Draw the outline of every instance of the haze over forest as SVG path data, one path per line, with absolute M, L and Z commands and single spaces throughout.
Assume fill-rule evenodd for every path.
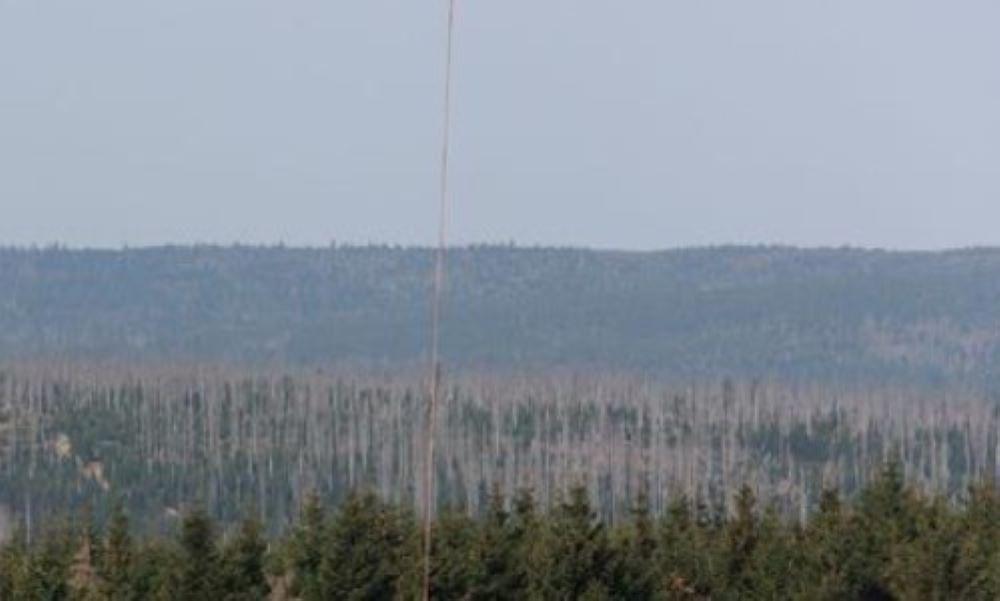
M 1000 351 L 1000 250 L 987 249 L 928 253 L 900 253 L 844 249 L 807 250 L 779 247 L 721 247 L 650 253 L 486 246 L 453 250 L 445 303 L 444 353 L 451 368 L 602 368 L 678 378 L 765 377 L 880 380 L 996 382 Z M 380 246 L 315 249 L 200 246 L 109 251 L 0 249 L 0 358 L 210 362 L 318 366 L 350 363 L 373 366 L 423 364 L 426 354 L 431 251 L 422 249 Z
M 0 601 L 94 601 L 563 600 L 1000 600 L 1000 68 L 1000 2 L 884 0 L 701 2 L 574 0 L 469 2 L 212 0 L 47 2 L 0 0 Z

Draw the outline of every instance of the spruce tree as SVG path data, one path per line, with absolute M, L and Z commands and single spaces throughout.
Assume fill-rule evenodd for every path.
M 854 588 L 851 583 L 851 574 L 848 570 L 848 562 L 851 552 L 851 540 L 848 530 L 849 525 L 847 512 L 836 489 L 825 489 L 821 494 L 818 511 L 809 521 L 799 540 L 803 557 L 800 564 L 801 576 L 796 584 L 796 598 L 807 599 L 849 599 Z
M 515 523 L 505 505 L 505 500 L 500 484 L 494 484 L 489 495 L 486 509 L 479 530 L 475 556 L 479 567 L 476 573 L 473 598 L 484 601 L 501 601 L 506 599 L 523 598 L 527 595 L 527 576 L 518 558 L 518 544 Z
M 757 542 L 752 557 L 749 577 L 745 581 L 748 585 L 748 594 L 743 598 L 760 599 L 788 599 L 796 589 L 795 583 L 802 576 L 796 567 L 802 565 L 801 548 L 790 538 L 789 530 L 783 522 L 776 508 L 772 505 L 765 509 L 758 521 Z M 797 524 L 790 529 L 795 533 L 800 528 Z
M 263 536 L 261 523 L 252 517 L 242 520 L 237 535 L 225 545 L 222 556 L 222 579 L 223 599 L 227 601 L 262 601 L 268 598 L 270 590 L 265 571 L 265 558 L 267 550 L 267 543 Z
M 911 536 L 897 542 L 891 554 L 886 577 L 888 587 L 899 599 L 951 599 L 950 591 L 955 590 L 955 574 L 960 555 L 960 526 L 945 501 L 939 498 L 928 503 L 912 500 L 913 507 L 910 511 L 914 516 L 914 530 Z
M 754 556 L 759 539 L 759 529 L 756 511 L 756 497 L 750 486 L 744 485 L 737 494 L 735 501 L 735 514 L 726 527 L 727 555 L 727 589 L 746 595 L 752 590 L 752 582 L 754 563 Z
M 956 583 L 962 599 L 977 600 L 1000 599 L 1000 495 L 994 482 L 988 481 L 971 488 L 969 496 L 969 500 L 959 523 L 961 540 L 956 568 Z
M 650 511 L 648 496 L 644 488 L 640 493 L 632 510 L 631 521 L 617 532 L 614 544 L 615 558 L 614 580 L 611 592 L 615 598 L 640 600 L 653 598 L 656 588 L 657 573 L 655 563 L 655 556 L 657 544 L 655 529 Z
M 660 521 L 656 557 L 657 571 L 664 598 L 671 600 L 702 598 L 711 598 L 715 591 L 718 578 L 716 571 L 721 562 L 716 559 L 717 544 L 711 532 L 712 523 L 708 521 L 701 523 L 697 520 L 690 500 L 683 495 L 671 501 L 667 511 Z
M 171 601 L 181 598 L 183 570 L 185 564 L 183 552 L 177 545 L 166 544 L 162 541 L 152 541 L 140 547 L 135 545 L 131 566 L 132 575 L 129 579 L 130 598 L 136 600 Z
M 894 455 L 884 466 L 878 478 L 862 492 L 850 529 L 851 536 L 850 555 L 846 558 L 847 568 L 850 572 L 852 594 L 873 599 L 891 598 L 887 580 L 890 562 L 900 543 L 915 535 L 915 522 L 909 509 L 911 492 L 906 488 L 901 461 Z
M 105 597 L 110 601 L 123 601 L 135 599 L 132 583 L 132 573 L 135 550 L 130 531 L 129 520 L 120 501 L 114 504 L 108 527 L 102 560 L 99 565 L 99 574 L 101 578 L 101 589 Z
M 558 504 L 551 518 L 547 534 L 548 548 L 548 595 L 553 595 L 557 598 L 578 599 L 585 595 L 589 598 L 602 598 L 607 592 L 611 568 L 611 556 L 608 538 L 604 525 L 596 520 L 596 515 L 591 506 L 587 490 L 582 486 L 574 486 L 569 492 L 568 498 Z
M 431 580 L 431 598 L 443 601 L 464 599 L 470 596 L 476 583 L 479 566 L 476 553 L 477 525 L 463 512 L 451 510 L 442 513 L 435 522 L 432 543 Z
M 341 599 L 347 601 L 371 601 L 393 598 L 397 594 L 404 571 L 404 552 L 408 547 L 410 535 L 406 530 L 402 518 L 395 510 L 386 507 L 371 493 L 352 493 L 337 513 L 331 525 L 326 552 L 320 569 L 321 599 Z
M 186 514 L 181 527 L 181 560 L 179 597 L 180 601 L 217 601 L 220 597 L 219 559 L 216 541 L 215 524 L 203 509 L 197 508 Z
M 18 529 L 9 541 L 0 548 L 0 599 L 16 599 L 25 593 L 30 562 L 30 555 L 25 539 L 24 529 Z
M 42 534 L 40 548 L 31 553 L 28 564 L 27 577 L 24 588 L 25 599 L 40 599 L 48 601 L 60 601 L 70 599 L 71 589 L 69 585 L 71 575 L 70 570 L 77 547 L 77 538 L 67 525 L 60 524 Z
M 306 601 L 320 601 L 323 597 L 320 579 L 320 571 L 328 541 L 329 530 L 325 510 L 318 495 L 312 493 L 307 496 L 300 513 L 300 517 L 291 535 L 286 554 L 291 577 L 290 593 Z
M 521 488 L 515 495 L 511 514 L 508 519 L 507 536 L 512 556 L 512 566 L 506 584 L 507 590 L 512 591 L 517 597 L 535 599 L 543 597 L 549 574 L 548 567 L 550 560 L 546 546 L 544 519 L 539 515 L 532 488 Z

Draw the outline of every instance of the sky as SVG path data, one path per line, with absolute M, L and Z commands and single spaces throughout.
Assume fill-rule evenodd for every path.
M 733 243 L 930 249 L 1000 244 L 1000 7 L 996 0 L 625 0 L 457 0 L 450 240 L 454 243 L 508 243 L 647 249 Z M 435 241 L 446 0 L 0 0 L 0 245 L 140 246 L 168 243 L 430 243 Z

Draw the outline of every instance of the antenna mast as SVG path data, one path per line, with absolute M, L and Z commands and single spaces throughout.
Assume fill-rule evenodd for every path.
M 442 144 L 440 162 L 438 243 L 435 260 L 433 284 L 431 337 L 430 394 L 426 409 L 423 487 L 423 545 L 424 549 L 423 584 L 423 601 L 430 601 L 430 595 L 433 507 L 435 496 L 434 459 L 437 410 L 441 395 L 442 373 L 440 354 L 440 337 L 443 289 L 445 282 L 445 269 L 447 246 L 447 229 L 449 206 L 449 156 L 451 121 L 452 64 L 455 11 L 455 0 L 448 0 L 448 14 L 445 65 Z

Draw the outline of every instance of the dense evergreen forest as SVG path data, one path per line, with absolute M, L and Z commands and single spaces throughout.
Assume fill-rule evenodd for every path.
M 442 512 L 436 521 L 431 558 L 431 598 L 438 600 L 809 600 L 994 600 L 1000 597 L 1000 499 L 992 482 L 970 488 L 961 507 L 917 494 L 905 486 L 900 465 L 891 459 L 855 502 L 844 503 L 833 489 L 823 492 L 818 510 L 805 522 L 784 519 L 748 487 L 739 489 L 725 513 L 676 496 L 660 518 L 651 513 L 647 496 L 638 494 L 627 518 L 612 524 L 599 519 L 584 487 L 574 486 L 559 494 L 548 510 L 541 510 L 530 489 L 522 489 L 510 500 L 495 490 L 472 516 L 463 508 Z M 21 532 L 0 548 L 0 598 L 18 600 L 147 600 L 195 601 L 295 599 L 306 601 L 419 599 L 422 558 L 418 530 L 409 508 L 385 503 L 372 493 L 353 493 L 335 511 L 313 496 L 307 497 L 287 535 L 269 539 L 252 511 L 236 526 L 220 529 L 202 509 L 190 507 L 170 534 L 152 538 L 134 535 L 128 515 L 118 505 L 105 529 L 96 527 L 86 513 L 69 522 L 47 517 L 42 534 L 30 540 Z
M 451 364 L 472 367 L 595 367 L 704 378 L 777 376 L 787 379 L 899 380 L 926 383 L 952 379 L 997 382 L 1000 355 L 1000 250 L 904 253 L 842 249 L 814 250 L 762 247 L 725 247 L 645 253 L 489 246 L 456 249 L 450 257 L 444 350 Z M 276 247 L 173 247 L 110 251 L 0 249 L 0 360 L 85 358 L 274 363 L 313 365 L 349 362 L 389 364 L 419 360 L 425 351 L 431 252 L 427 250 L 375 246 L 296 249 Z

